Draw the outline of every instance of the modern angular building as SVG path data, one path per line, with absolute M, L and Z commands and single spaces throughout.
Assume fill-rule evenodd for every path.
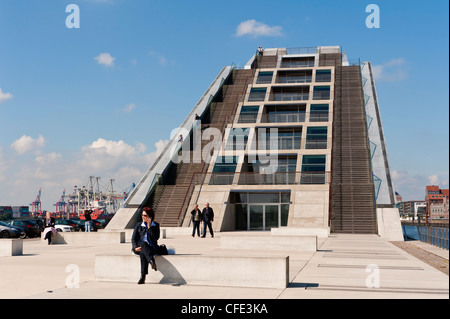
M 242 70 L 232 66 L 224 67 L 197 104 L 190 112 L 164 151 L 148 171 L 108 226 L 111 230 L 130 228 L 140 219 L 140 207 L 149 206 L 155 209 L 158 222 L 164 227 L 190 227 L 190 212 L 197 203 L 201 209 L 207 201 L 215 211 L 214 230 L 219 231 L 263 231 L 274 230 L 289 233 L 327 236 L 331 233 L 377 234 L 395 240 L 403 240 L 398 212 L 395 201 L 377 98 L 370 62 L 350 63 L 345 53 L 335 46 L 331 47 L 265 49 L 263 53 L 256 52 Z

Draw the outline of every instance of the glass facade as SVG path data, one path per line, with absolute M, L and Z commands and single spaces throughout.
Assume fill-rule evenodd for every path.
M 233 192 L 230 194 L 231 203 L 234 207 L 236 230 L 260 230 L 264 231 L 276 227 L 287 226 L 289 213 L 290 197 L 290 192 Z

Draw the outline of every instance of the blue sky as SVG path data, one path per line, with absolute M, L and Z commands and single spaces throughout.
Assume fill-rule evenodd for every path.
M 43 209 L 52 209 L 64 189 L 71 192 L 74 185 L 85 185 L 90 175 L 102 177 L 103 184 L 114 178 L 120 190 L 139 181 L 167 140 L 172 129 L 178 127 L 222 68 L 233 63 L 243 66 L 258 47 L 309 47 L 323 45 L 340 45 L 350 58 L 373 62 L 376 72 L 376 83 L 391 170 L 395 188 L 406 200 L 423 199 L 425 186 L 432 183 L 448 189 L 449 84 L 448 1 L 435 0 L 425 5 L 418 1 L 233 1 L 63 0 L 0 0 L 0 205 L 27 205 L 33 200 L 41 186 Z M 380 29 L 366 28 L 366 5 L 376 3 L 380 9 Z M 66 6 L 73 3 L 80 7 L 80 29 L 66 28 Z M 239 34 L 237 30 L 243 22 L 248 33 Z

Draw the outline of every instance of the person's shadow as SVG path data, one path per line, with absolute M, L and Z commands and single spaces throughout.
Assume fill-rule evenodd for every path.
M 157 269 L 163 276 L 159 283 L 162 284 L 171 284 L 179 286 L 187 284 L 186 280 L 183 277 L 176 268 L 169 260 L 165 258 L 167 256 L 155 256 L 155 260 L 157 265 Z

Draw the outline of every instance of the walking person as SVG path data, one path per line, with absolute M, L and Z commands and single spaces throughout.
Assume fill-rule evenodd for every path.
M 212 208 L 210 207 L 208 201 L 205 205 L 204 209 L 202 210 L 203 224 L 203 233 L 202 238 L 205 238 L 206 236 L 206 229 L 208 226 L 212 239 L 214 236 L 213 230 L 212 228 L 212 224 L 211 224 L 214 220 L 214 212 Z
M 150 264 L 153 270 L 157 271 L 156 263 L 154 257 L 158 250 L 158 246 L 157 242 L 160 236 L 160 228 L 159 223 L 155 222 L 155 215 L 154 210 L 148 207 L 144 207 L 142 210 L 142 222 L 137 223 L 134 229 L 131 241 L 132 241 L 132 251 L 136 254 L 140 256 L 141 270 L 141 276 L 137 284 L 144 284 L 148 270 L 148 265 Z
M 198 206 L 198 204 L 196 204 L 191 212 L 191 220 L 193 224 L 193 228 L 192 237 L 195 237 L 195 232 L 197 229 L 197 234 L 199 238 L 200 236 L 200 225 L 202 218 L 202 213 L 199 209 Z
M 44 230 L 44 240 L 47 239 L 48 241 L 48 245 L 51 245 L 52 235 L 55 236 L 56 236 L 55 222 L 55 218 L 51 217 L 51 216 L 50 212 L 47 212 L 46 215 L 44 222 L 45 229 Z
M 91 210 L 86 210 L 84 211 L 85 223 L 85 232 L 91 232 L 91 224 L 92 222 L 91 215 L 93 211 Z

